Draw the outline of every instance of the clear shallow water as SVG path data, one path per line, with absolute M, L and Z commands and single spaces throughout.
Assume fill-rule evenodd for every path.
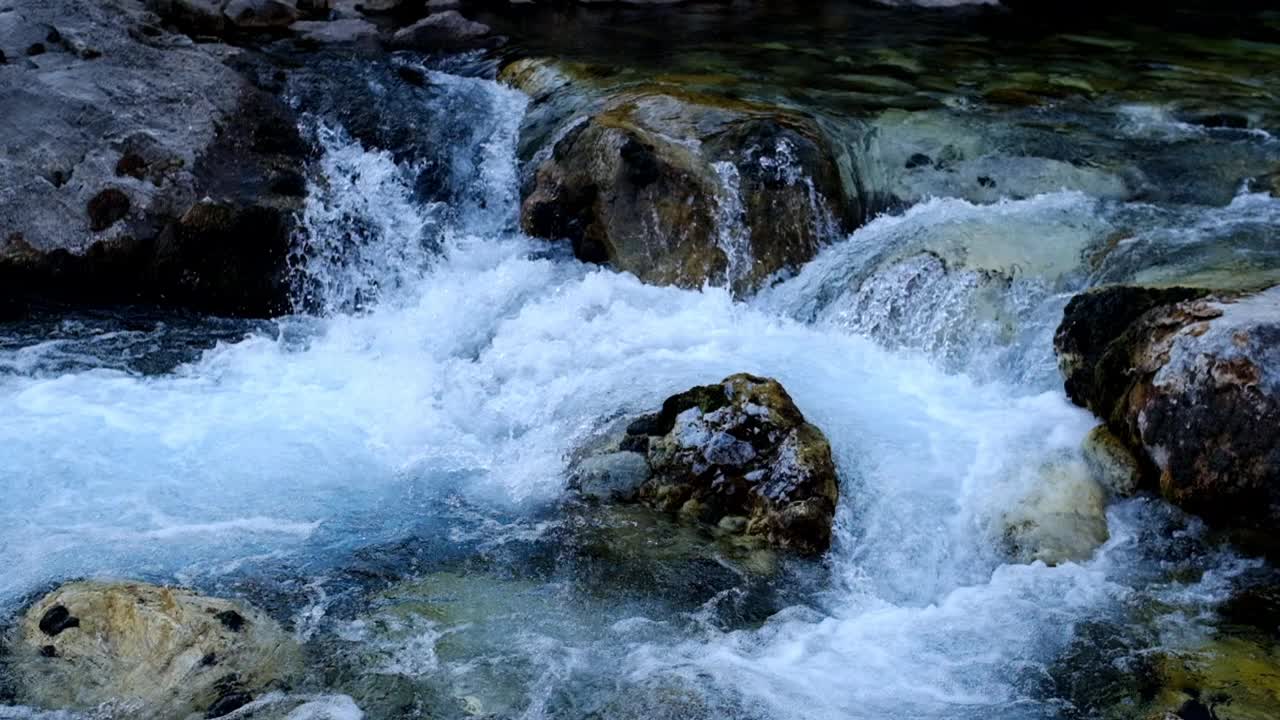
M 1197 527 L 1152 500 L 1117 503 L 1108 512 L 1109 541 L 1089 560 L 1052 567 L 1005 563 L 1002 519 L 1078 460 L 1078 444 L 1095 421 L 1069 404 L 1056 384 L 1049 341 L 1065 298 L 1092 280 L 1086 260 L 1139 205 L 1110 205 L 1070 191 L 987 205 L 942 198 L 878 221 L 831 246 L 801 272 L 744 303 L 713 286 L 698 292 L 646 286 L 629 276 L 581 264 L 515 230 L 515 135 L 525 101 L 487 80 L 433 73 L 434 98 L 459 109 L 438 133 L 469 138 L 449 156 L 450 202 L 423 201 L 415 186 L 419 168 L 362 148 L 336 127 L 316 131 L 325 153 L 309 202 L 298 268 L 300 288 L 322 313 L 218 331 L 214 347 L 164 337 L 167 326 L 135 329 L 152 342 L 185 349 L 151 369 L 114 361 L 113 327 L 78 329 L 65 341 L 39 341 L 48 329 L 12 331 L 0 350 L 1 554 L 0 607 L 15 612 L 27 596 L 66 578 L 103 575 L 174 581 L 249 597 L 291 624 L 312 649 L 317 669 L 302 691 L 321 693 L 315 717 L 496 715 L 501 717 L 1030 718 L 1069 716 L 1071 697 L 1054 684 L 1056 658 L 1091 624 L 1106 624 L 1145 648 L 1192 638 L 1244 563 L 1199 541 Z M 768 620 L 726 621 L 732 592 L 692 606 L 640 584 L 600 589 L 557 548 L 569 525 L 561 508 L 567 455 L 613 417 L 652 408 L 670 393 L 742 370 L 776 377 L 831 440 L 842 479 L 836 543 L 822 563 L 782 574 L 802 591 Z M 1227 209 L 1181 208 L 1213 228 L 1273 212 L 1276 200 L 1247 194 Z M 1158 229 L 1142 240 L 1165 252 Z M 11 707 L 0 716 L 47 717 Z

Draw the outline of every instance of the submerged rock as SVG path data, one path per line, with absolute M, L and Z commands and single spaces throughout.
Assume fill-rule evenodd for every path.
M 1164 654 L 1155 663 L 1157 683 L 1149 717 L 1158 720 L 1264 720 L 1275 717 L 1275 709 L 1280 706 L 1280 652 L 1272 645 L 1252 641 L 1241 637 L 1222 636 L 1195 648 Z
M 585 495 L 597 498 L 638 501 L 658 509 L 691 517 L 730 533 L 762 538 L 774 545 L 804 553 L 821 553 L 830 545 L 833 516 L 838 498 L 838 481 L 829 443 L 819 428 L 807 422 L 783 387 L 775 380 L 738 373 L 715 385 L 696 387 L 667 399 L 658 414 L 633 421 L 615 446 L 581 460 L 575 468 L 574 485 Z
M 809 117 L 783 109 L 686 92 L 667 85 L 653 84 L 602 90 L 581 86 L 566 71 L 542 61 L 524 60 L 506 67 L 501 79 L 532 96 L 534 106 L 523 134 L 545 134 L 549 123 L 560 129 L 541 138 L 546 143 L 530 163 L 530 174 L 524 188 L 520 222 L 527 231 L 539 237 L 570 241 L 578 258 L 633 273 L 647 282 L 697 288 L 707 281 L 729 284 L 737 293 L 749 292 L 778 270 L 793 269 L 813 256 L 819 247 L 861 214 L 847 194 L 837 153 L 821 127 Z M 553 108 L 565 117 L 548 118 L 544 108 Z
M 1105 513 L 1106 495 L 1102 487 L 1091 475 L 1082 461 L 1049 463 L 1041 470 L 1039 480 L 1028 495 L 1004 513 L 1003 519 L 1005 548 L 1013 558 L 1021 562 L 1040 561 L 1050 565 L 1087 560 L 1109 537 Z
M 1102 418 L 1111 432 L 1140 458 L 1148 486 L 1157 487 L 1168 500 L 1220 527 L 1252 533 L 1264 542 L 1280 523 L 1280 434 L 1273 431 L 1280 423 L 1280 286 L 1246 297 L 1207 297 L 1205 291 L 1181 288 L 1159 289 L 1109 287 L 1080 294 L 1069 303 L 1054 341 L 1070 398 Z
M 43 707 L 91 710 L 104 707 L 132 718 L 181 718 L 196 713 L 204 717 L 222 717 L 249 703 L 256 695 L 286 682 L 298 673 L 300 657 L 295 641 L 273 620 L 255 608 L 230 600 L 204 597 L 186 590 L 139 583 L 73 582 L 62 586 L 32 605 L 19 624 L 10 662 L 16 676 L 20 700 Z
M 1141 465 L 1130 449 L 1103 424 L 1096 427 L 1086 437 L 1082 447 L 1085 461 L 1094 477 L 1113 497 L 1127 497 L 1133 495 L 1139 488 L 1141 481 Z

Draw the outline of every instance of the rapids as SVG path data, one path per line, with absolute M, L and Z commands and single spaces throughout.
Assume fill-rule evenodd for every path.
M 517 228 L 517 133 L 526 100 L 488 79 L 430 70 L 441 135 L 457 141 L 445 159 L 450 197 L 424 200 L 414 188 L 419 167 L 363 146 L 328 118 L 317 118 L 312 131 L 323 152 L 311 184 L 295 265 L 299 297 L 314 311 L 260 324 L 102 312 L 0 329 L 0 559 L 0 612 L 16 613 L 27 599 L 68 577 L 134 577 L 244 595 L 293 625 L 321 667 L 289 718 L 431 717 L 1058 718 L 1082 711 L 1057 662 L 1101 626 L 1133 650 L 1097 661 L 1099 677 L 1150 649 L 1194 637 L 1247 561 L 1203 543 L 1200 525 L 1152 499 L 1135 499 L 1110 506 L 1108 541 L 1085 563 L 1010 564 L 1002 553 L 1000 518 L 1053 476 L 1045 468 L 1078 465 L 1080 441 L 1096 421 L 1064 398 L 1051 351 L 1052 333 L 1069 294 L 1099 281 L 1151 278 L 1172 253 L 1195 255 L 1227 233 L 1242 244 L 1280 216 L 1279 200 L 1244 189 L 1228 207 L 1171 209 L 1060 191 L 986 204 L 940 197 L 876 220 L 832 244 L 799 273 L 742 302 L 716 286 L 693 291 L 643 285 L 632 277 L 578 262 L 557 246 L 523 236 Z M 562 570 L 533 571 L 564 528 L 557 512 L 569 453 L 608 420 L 654 406 L 670 393 L 742 370 L 777 377 L 832 442 L 842 482 L 836 541 L 821 566 L 798 569 L 789 607 L 755 623 L 725 621 L 722 595 L 693 608 L 642 591 L 588 593 Z M 405 611 L 391 586 L 416 580 L 451 599 L 448 618 Z M 1148 228 L 1095 268 L 1081 262 L 1136 216 Z M 9 705 L 0 718 L 73 718 Z

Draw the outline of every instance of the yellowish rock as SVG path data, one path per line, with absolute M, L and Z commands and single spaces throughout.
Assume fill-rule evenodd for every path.
M 256 608 L 231 600 L 201 596 L 183 589 L 128 582 L 74 582 L 62 586 L 35 603 L 21 620 L 11 660 L 22 702 L 47 708 L 86 709 L 105 708 L 111 716 L 147 719 L 221 716 L 249 702 L 253 697 L 286 681 L 301 667 L 297 643 L 272 619 Z

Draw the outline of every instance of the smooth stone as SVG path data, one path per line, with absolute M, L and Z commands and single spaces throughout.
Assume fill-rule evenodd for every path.
M 18 697 L 23 702 L 46 708 L 89 710 L 105 707 L 128 709 L 128 717 L 149 720 L 184 718 L 193 713 L 212 718 L 228 714 L 251 702 L 258 695 L 289 681 L 299 673 L 301 657 L 295 639 L 262 611 L 234 600 L 206 597 L 187 590 L 141 583 L 88 581 L 64 584 L 35 603 L 23 616 L 9 662 L 17 681 Z
M 1103 424 L 1095 427 L 1086 437 L 1082 445 L 1084 458 L 1094 476 L 1114 497 L 1131 497 L 1139 488 L 1141 480 L 1141 467 L 1131 451 Z

